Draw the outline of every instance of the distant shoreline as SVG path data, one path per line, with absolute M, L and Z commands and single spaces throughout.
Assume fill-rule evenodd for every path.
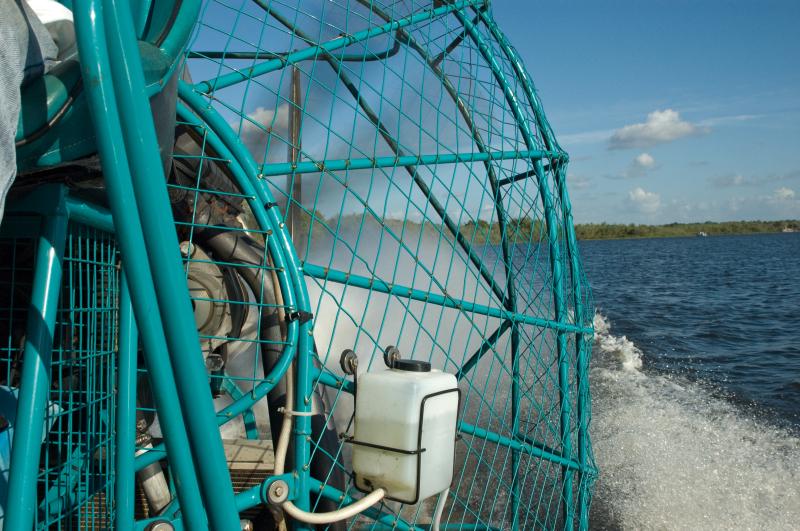
M 770 233 L 793 232 L 800 233 L 800 220 L 779 220 L 775 221 L 744 221 L 685 223 L 674 223 L 658 225 L 592 223 L 575 225 L 576 238 L 581 241 L 706 236 L 764 234 Z M 368 215 L 348 214 L 344 216 L 327 218 L 319 212 L 314 211 L 315 226 L 314 238 L 330 238 L 335 231 L 339 233 L 351 231 L 354 235 L 364 230 L 365 224 L 387 229 L 398 235 L 408 231 L 423 231 L 450 239 L 453 233 L 443 225 L 430 222 L 421 223 L 417 221 L 388 218 L 379 219 Z M 513 244 L 547 241 L 547 228 L 543 220 L 523 217 L 507 219 L 505 226 L 506 241 Z M 489 222 L 483 219 L 462 224 L 458 228 L 461 238 L 470 245 L 501 244 L 503 232 L 497 222 Z M 306 235 L 311 228 L 311 217 L 307 211 L 302 211 L 299 231 Z M 320 225 L 328 227 L 323 230 Z
M 789 232 L 800 232 L 800 220 L 780 220 L 776 221 L 746 221 L 683 223 L 673 223 L 662 225 L 616 224 L 603 223 L 575 224 L 576 238 L 580 241 L 681 237 L 759 234 Z M 525 243 L 531 241 L 541 241 L 547 239 L 545 227 L 540 219 L 521 218 L 507 220 L 506 233 L 511 243 Z M 476 223 L 470 222 L 460 227 L 460 231 L 466 240 L 478 244 L 498 244 L 502 240 L 499 224 L 480 220 Z
M 662 225 L 612 224 L 603 223 L 593 224 L 576 224 L 575 229 L 577 240 L 601 240 L 679 237 L 763 234 L 789 232 L 800 232 L 800 220 L 780 220 L 778 221 L 743 221 L 721 222 L 683 223 L 674 223 Z

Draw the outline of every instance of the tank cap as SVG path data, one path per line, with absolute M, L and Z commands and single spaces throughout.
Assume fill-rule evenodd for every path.
M 428 362 L 420 360 L 402 359 L 396 359 L 393 364 L 393 368 L 399 370 L 413 372 L 431 372 L 431 364 Z

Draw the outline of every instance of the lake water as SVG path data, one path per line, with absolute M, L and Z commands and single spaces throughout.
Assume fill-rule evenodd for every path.
M 581 242 L 582 257 L 593 289 L 598 312 L 592 373 L 594 450 L 601 472 L 592 509 L 593 527 L 637 529 L 796 529 L 800 522 L 800 252 L 800 234 Z

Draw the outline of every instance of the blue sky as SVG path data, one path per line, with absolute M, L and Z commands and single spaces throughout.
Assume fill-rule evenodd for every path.
M 676 221 L 800 218 L 800 1 L 694 1 L 677 0 L 524 2 L 517 0 L 493 0 L 494 18 L 520 53 L 532 75 L 550 121 L 571 158 L 569 178 L 576 222 L 666 223 Z

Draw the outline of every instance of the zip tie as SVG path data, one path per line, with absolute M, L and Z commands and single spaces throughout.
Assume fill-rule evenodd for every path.
M 286 416 L 304 416 L 308 417 L 316 415 L 314 412 L 300 412 L 288 409 L 284 407 L 280 407 L 276 410 Z
M 304 311 L 298 311 L 290 313 L 286 316 L 286 321 L 289 322 L 296 320 L 303 324 L 309 321 L 314 317 L 313 313 Z

